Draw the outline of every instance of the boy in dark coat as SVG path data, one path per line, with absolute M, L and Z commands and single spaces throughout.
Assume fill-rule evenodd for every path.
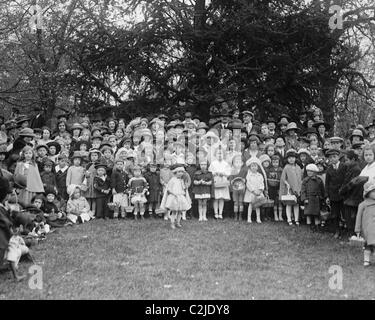
M 128 206 L 128 196 L 126 192 L 127 190 L 128 176 L 124 169 L 124 161 L 121 159 L 117 159 L 114 166 L 111 177 L 111 185 L 113 197 L 113 202 L 119 204 L 119 207 L 116 207 L 114 211 L 114 218 L 118 218 L 119 210 L 121 207 L 121 217 L 126 219 L 126 214 L 125 207 Z
M 303 179 L 301 189 L 301 201 L 304 205 L 304 214 L 306 217 L 307 225 L 311 225 L 314 232 L 320 223 L 320 211 L 322 202 L 325 196 L 325 191 L 323 182 L 321 178 L 316 175 L 319 171 L 318 167 L 314 164 L 309 164 L 305 167 L 307 176 Z M 314 226 L 312 223 L 312 218 L 314 218 Z
M 58 160 L 58 164 L 55 168 L 55 173 L 56 185 L 58 193 L 58 194 L 63 200 L 67 201 L 68 199 L 67 189 L 66 184 L 67 173 L 68 169 L 67 160 L 66 156 L 62 155 L 59 155 Z
M 326 152 L 326 156 L 329 158 L 330 164 L 327 169 L 326 174 L 326 179 L 325 184 L 326 190 L 327 204 L 331 206 L 331 213 L 335 220 L 335 238 L 339 238 L 341 235 L 343 224 L 343 198 L 340 194 L 339 191 L 342 186 L 344 182 L 345 175 L 346 169 L 346 165 L 340 161 L 340 151 L 336 149 L 331 149 Z
M 109 216 L 108 200 L 109 200 L 111 189 L 111 184 L 110 180 L 107 175 L 107 165 L 103 163 L 99 163 L 94 166 L 98 174 L 94 178 L 94 189 L 97 191 L 95 217 L 100 218 L 107 219 Z
M 153 214 L 158 205 L 160 196 L 162 190 L 162 186 L 160 182 L 160 174 L 157 170 L 157 165 L 154 163 L 150 163 L 149 168 L 149 170 L 144 174 L 144 178 L 145 178 L 149 186 L 149 194 L 147 202 L 148 202 L 148 210 L 150 217 L 153 216 L 155 217 L 153 218 L 157 218 L 157 216 Z

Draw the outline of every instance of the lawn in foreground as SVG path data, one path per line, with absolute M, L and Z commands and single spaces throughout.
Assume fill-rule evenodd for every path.
M 306 226 L 290 227 L 284 223 L 267 222 L 260 225 L 230 220 L 202 222 L 195 220 L 185 222 L 182 229 L 170 230 L 168 222 L 148 219 L 144 221 L 97 220 L 83 225 L 61 229 L 47 237 L 46 241 L 32 249 L 36 262 L 43 267 L 43 290 L 29 290 L 28 281 L 14 283 L 10 273 L 0 274 L 0 299 L 223 299 L 375 299 L 375 266 L 363 269 L 361 249 L 333 239 L 332 235 L 312 233 Z M 343 291 L 334 291 L 329 289 L 329 267 L 336 264 L 343 268 Z M 20 270 L 25 273 L 30 264 L 22 261 Z

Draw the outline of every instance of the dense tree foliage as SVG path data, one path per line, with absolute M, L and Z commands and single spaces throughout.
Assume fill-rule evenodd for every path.
M 360 95 L 370 107 L 373 96 L 372 67 L 367 66 L 372 60 L 374 39 L 375 9 L 371 1 L 336 1 L 346 9 L 344 15 L 345 21 L 342 29 L 330 30 L 329 23 L 333 13 L 329 11 L 334 2 L 326 0 L 303 1 L 299 0 L 231 0 L 195 1 L 171 0 L 139 1 L 102 0 L 38 1 L 43 13 L 43 28 L 36 31 L 30 29 L 29 19 L 35 14 L 33 8 L 34 0 L 0 1 L 0 66 L 0 103 L 4 106 L 22 106 L 45 111 L 49 118 L 58 108 L 83 112 L 112 112 L 130 117 L 140 114 L 152 114 L 160 111 L 171 112 L 190 108 L 207 120 L 210 109 L 220 97 L 228 101 L 229 105 L 253 110 L 261 117 L 278 114 L 281 110 L 296 115 L 302 108 L 315 105 L 321 108 L 329 122 L 334 123 L 334 111 L 348 110 L 352 94 Z

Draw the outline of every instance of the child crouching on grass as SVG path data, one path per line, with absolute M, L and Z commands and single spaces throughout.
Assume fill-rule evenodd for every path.
M 87 200 L 82 195 L 82 191 L 80 186 L 69 185 L 68 192 L 70 197 L 67 203 L 67 218 L 73 223 L 84 223 L 85 221 L 89 221 L 95 218 L 93 214 L 90 210 L 90 206 Z
M 181 222 L 182 216 L 182 212 L 185 211 L 185 212 L 191 208 L 191 203 L 188 196 L 188 187 L 185 182 L 183 178 L 186 172 L 183 166 L 177 164 L 173 167 L 172 171 L 174 175 L 169 181 L 166 188 L 161 205 L 161 209 L 166 209 L 171 211 L 171 228 L 173 229 L 182 227 Z
M 371 253 L 374 253 L 375 245 L 375 180 L 372 179 L 364 184 L 364 191 L 363 193 L 364 201 L 359 204 L 356 220 L 355 231 L 358 237 L 361 235 L 365 239 L 364 250 L 364 266 L 366 267 L 370 265 L 370 259 Z

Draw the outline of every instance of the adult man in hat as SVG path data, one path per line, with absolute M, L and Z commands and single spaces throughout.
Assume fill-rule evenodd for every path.
M 248 110 L 246 110 L 242 112 L 243 118 L 243 124 L 244 128 L 248 134 L 252 131 L 253 125 L 252 121 L 254 117 L 254 113 Z
M 305 129 L 305 122 L 307 118 L 307 113 L 304 109 L 299 115 L 299 120 L 296 122 L 297 126 L 301 131 L 302 133 Z
M 325 182 L 327 202 L 331 207 L 331 211 L 332 215 L 335 219 L 335 238 L 339 238 L 341 235 L 343 224 L 343 199 L 339 192 L 343 185 L 345 177 L 346 169 L 346 165 L 340 162 L 340 151 L 336 149 L 330 149 L 326 152 L 326 156 L 329 160 L 330 164 L 327 169 L 326 174 L 326 180 Z
M 17 125 L 18 127 L 22 129 L 27 128 L 30 126 L 30 117 L 26 115 L 22 115 L 20 116 L 16 119 Z
M 225 109 L 221 114 L 220 121 L 211 129 L 217 130 L 217 135 L 222 138 L 224 135 L 224 131 L 229 129 L 229 124 L 230 118 L 229 114 Z
M 330 143 L 332 148 L 337 150 L 341 150 L 343 147 L 344 141 L 341 137 L 335 136 L 330 138 L 329 139 Z

